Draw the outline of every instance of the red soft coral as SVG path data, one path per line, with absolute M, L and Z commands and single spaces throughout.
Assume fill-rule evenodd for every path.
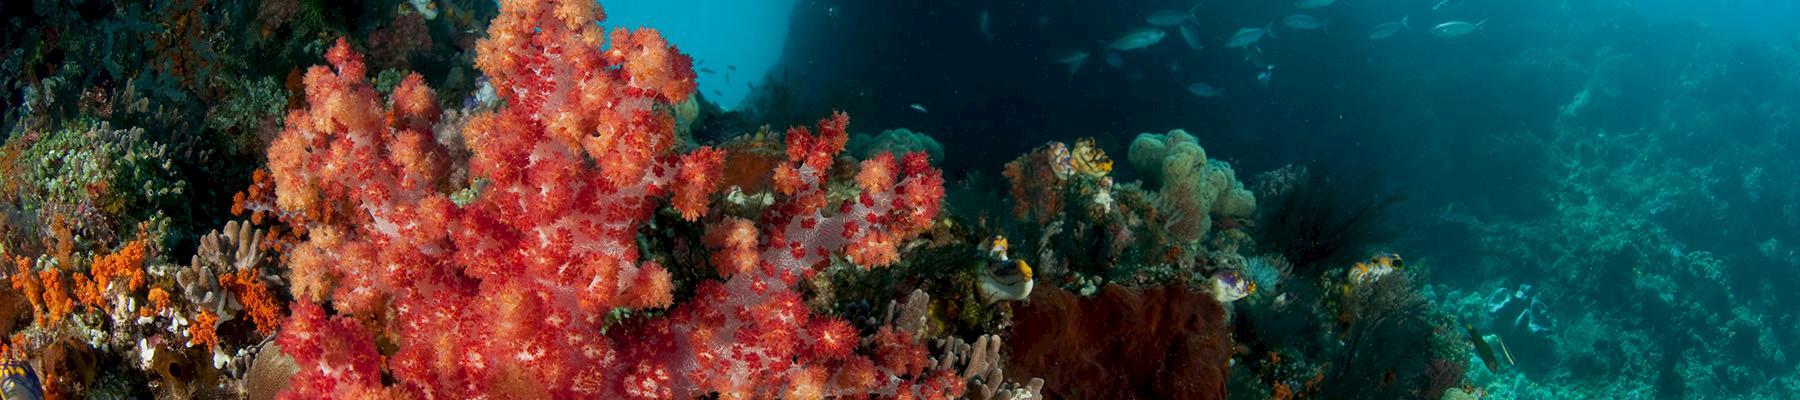
M 651 30 L 614 31 L 609 49 L 594 19 L 605 16 L 594 3 L 575 0 L 510 0 L 478 46 L 477 63 L 504 100 L 499 107 L 471 115 L 459 132 L 470 150 L 466 171 L 480 183 L 448 181 L 447 153 L 430 134 L 440 112 L 429 88 L 414 76 L 402 81 L 385 103 L 368 83 L 362 59 L 341 41 L 326 54 L 331 67 L 315 67 L 306 74 L 306 106 L 294 111 L 268 151 L 276 214 L 306 233 L 289 254 L 296 301 L 280 341 L 304 371 L 293 379 L 296 397 L 379 395 L 414 397 L 674 398 L 726 393 L 766 396 L 868 392 L 908 394 L 904 381 L 921 378 L 923 346 L 909 336 L 883 342 L 881 363 L 855 355 L 856 332 L 840 321 L 814 316 L 793 286 L 834 257 L 847 256 L 871 266 L 893 263 L 899 247 L 935 219 L 943 181 L 919 154 L 881 161 L 852 174 L 832 172 L 847 140 L 848 116 L 837 112 L 811 129 L 792 129 L 774 180 L 784 191 L 759 217 L 737 218 L 707 211 L 706 201 L 717 190 L 724 153 L 710 148 L 677 155 L 672 105 L 693 92 L 691 62 Z M 638 232 L 665 205 L 710 226 L 705 241 L 724 280 L 702 282 L 690 302 L 674 304 L 674 274 L 657 262 L 642 260 Z M 857 198 L 828 208 L 827 180 L 845 176 L 864 177 Z M 665 308 L 669 310 L 621 322 L 608 317 L 620 309 Z M 826 375 L 838 365 L 861 366 L 842 379 Z M 466 185 L 471 195 L 452 203 L 449 193 Z

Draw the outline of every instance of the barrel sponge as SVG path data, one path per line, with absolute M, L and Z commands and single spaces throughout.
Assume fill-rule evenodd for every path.
M 1129 159 L 1142 174 L 1162 183 L 1159 192 L 1159 205 L 1172 216 L 1167 226 L 1173 236 L 1188 241 L 1197 241 L 1210 230 L 1214 216 L 1240 218 L 1252 216 L 1256 207 L 1255 198 L 1236 177 L 1232 167 L 1226 162 L 1208 159 L 1205 152 L 1194 137 L 1181 130 L 1175 130 L 1165 134 L 1140 134 L 1131 145 Z

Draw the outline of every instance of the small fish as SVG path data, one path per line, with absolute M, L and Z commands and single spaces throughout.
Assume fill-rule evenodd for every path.
M 722 97 L 722 93 L 721 91 L 717 89 L 713 89 L 712 92 L 716 97 Z
M 1272 78 L 1272 74 L 1276 66 L 1272 64 L 1266 66 L 1263 71 L 1258 74 L 1257 79 L 1260 84 L 1265 88 L 1269 85 Z
M 1299 0 L 1292 4 L 1296 7 L 1304 9 L 1310 9 L 1326 7 L 1331 5 L 1337 2 L 1337 0 Z
M 1124 51 L 1146 48 L 1159 42 L 1166 36 L 1166 32 L 1160 29 L 1152 27 L 1142 27 L 1128 31 L 1117 38 L 1108 45 L 1109 49 Z
M 1393 36 L 1403 29 L 1410 29 L 1409 21 L 1410 15 L 1403 17 L 1401 21 L 1397 22 L 1391 22 L 1377 25 L 1368 36 L 1370 40 L 1378 40 L 1387 38 Z
M 700 68 L 699 71 L 703 73 L 710 74 L 715 74 L 715 71 L 709 68 Z
M 1224 92 L 1223 90 L 1201 82 L 1190 83 L 1187 88 L 1190 93 L 1198 97 L 1203 98 L 1224 97 Z
M 1050 56 L 1054 63 L 1068 65 L 1069 75 L 1072 76 L 1082 67 L 1085 62 L 1091 55 L 1087 49 L 1076 47 L 1061 48 Z
M 1371 257 L 1368 261 L 1355 263 L 1348 272 L 1347 276 L 1351 282 L 1359 284 L 1372 281 L 1382 276 L 1393 273 L 1404 267 L 1404 261 L 1400 256 L 1394 253 L 1382 253 Z
M 978 286 L 982 296 L 989 303 L 1000 301 L 1017 301 L 1027 299 L 1033 287 L 1033 271 L 1025 260 L 1009 259 L 1007 241 L 1004 236 L 997 235 L 985 241 L 979 246 L 984 263 Z
M 1121 67 L 1124 63 L 1122 56 L 1117 51 L 1108 51 L 1103 58 L 1106 64 L 1112 67 Z
M 1197 51 L 1204 49 L 1201 37 L 1199 33 L 1198 27 L 1191 23 L 1185 23 L 1180 25 L 1179 30 L 1180 34 L 1192 50 Z
M 1200 4 L 1197 3 L 1188 10 L 1182 10 L 1168 9 L 1156 11 L 1146 17 L 1146 22 L 1152 26 L 1161 27 L 1169 27 L 1183 24 L 1194 18 Z
M 44 392 L 40 378 L 35 372 L 30 363 L 23 360 L 15 360 L 7 359 L 0 363 L 0 399 L 40 400 L 44 398 Z
M 1482 32 L 1482 26 L 1488 20 L 1483 20 L 1473 24 L 1462 21 L 1453 21 L 1441 23 L 1431 28 L 1430 32 L 1435 35 L 1444 38 L 1454 38 L 1466 35 L 1473 32 Z
M 922 113 L 927 113 L 928 111 L 926 107 L 917 103 L 915 103 L 908 106 L 912 109 Z
M 1305 30 L 1326 29 L 1328 20 L 1318 18 L 1310 15 L 1302 14 L 1296 14 L 1283 18 L 1283 24 L 1292 29 L 1299 30 Z
M 727 65 L 727 69 L 731 71 L 736 71 L 737 69 L 738 68 L 734 66 L 736 65 Z
M 996 235 L 983 242 L 980 246 L 983 251 L 984 255 L 991 259 L 1002 261 L 1008 261 L 1010 259 L 1007 253 L 1009 246 L 1008 240 L 1002 235 Z
M 1248 46 L 1261 40 L 1263 36 L 1267 35 L 1274 38 L 1269 29 L 1266 25 L 1264 28 L 1242 28 L 1231 36 L 1226 43 L 1226 48 L 1240 48 Z
M 1221 303 L 1229 303 L 1247 297 L 1257 291 L 1257 285 L 1252 281 L 1243 277 L 1237 269 L 1225 269 L 1214 274 L 1211 279 L 1213 295 Z
M 990 26 L 990 17 L 988 11 L 984 10 L 980 15 L 979 26 L 980 31 L 985 39 L 989 41 L 993 41 L 994 37 L 991 31 Z
M 433 20 L 438 16 L 439 12 L 437 5 L 432 0 L 410 0 L 408 1 L 419 14 L 427 20 Z
M 1465 3 L 1465 0 L 1443 0 L 1433 6 L 1432 11 L 1447 11 L 1460 6 Z
M 1504 356 L 1508 365 L 1514 365 L 1516 362 L 1504 342 L 1498 335 L 1482 335 L 1470 324 L 1464 324 L 1469 339 L 1483 363 L 1491 372 L 1499 372 L 1501 356 Z M 1494 349 L 1496 343 L 1499 348 L 1498 354 Z

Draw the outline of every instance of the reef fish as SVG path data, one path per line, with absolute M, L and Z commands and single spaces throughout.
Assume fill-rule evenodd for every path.
M 1243 298 L 1255 293 L 1257 289 L 1255 282 L 1245 278 L 1237 269 L 1225 269 L 1214 274 L 1211 278 L 1213 296 L 1221 303 L 1229 303 Z
M 1226 40 L 1226 48 L 1240 48 L 1248 46 L 1261 40 L 1263 36 L 1267 35 L 1274 38 L 1274 36 L 1266 25 L 1264 28 L 1243 28 L 1239 30 Z
M 44 392 L 41 381 L 29 363 L 24 360 L 6 360 L 0 363 L 0 399 L 11 400 L 40 400 L 44 398 Z
M 1054 63 L 1068 65 L 1069 75 L 1072 76 L 1082 67 L 1091 54 L 1088 50 L 1077 47 L 1071 47 L 1058 50 L 1051 54 L 1051 59 Z
M 1028 263 L 1022 260 L 1010 259 L 1007 254 L 1007 241 L 1004 236 L 997 235 L 982 243 L 980 251 L 983 264 L 979 279 L 979 289 L 982 296 L 989 303 L 1001 301 L 1017 301 L 1027 299 L 1033 287 L 1033 272 Z
M 1223 90 L 1201 82 L 1196 82 L 1188 85 L 1187 90 L 1192 94 L 1198 97 L 1204 98 L 1221 97 L 1225 94 Z
M 439 12 L 437 5 L 432 0 L 409 0 L 408 2 L 421 16 L 427 20 L 433 20 L 438 16 Z
M 1371 257 L 1368 261 L 1355 263 L 1347 275 L 1352 283 L 1360 284 L 1367 283 L 1382 276 L 1392 273 L 1404 267 L 1404 262 L 1399 255 L 1392 253 L 1383 253 Z
M 1305 30 L 1326 29 L 1328 20 L 1318 18 L 1310 15 L 1302 14 L 1294 14 L 1282 19 L 1284 25 L 1292 29 L 1299 30 Z
M 1481 335 L 1471 324 L 1465 324 L 1469 340 L 1474 346 L 1477 354 L 1487 368 L 1493 372 L 1498 372 L 1500 365 L 1500 356 L 1504 356 L 1509 366 L 1515 364 L 1513 357 L 1502 339 L 1495 335 Z M 1494 348 L 1497 343 L 1500 351 L 1496 352 Z
M 1292 4 L 1296 7 L 1304 9 L 1321 8 L 1335 4 L 1338 0 L 1299 0 Z
M 1481 21 L 1473 24 L 1462 21 L 1453 21 L 1441 23 L 1431 28 L 1430 32 L 1437 36 L 1445 38 L 1454 38 L 1466 35 L 1473 32 L 1481 32 L 1486 20 Z
M 1161 29 L 1153 27 L 1142 27 L 1128 31 L 1109 43 L 1108 47 L 1113 50 L 1124 51 L 1146 48 L 1159 42 L 1166 36 L 1166 32 Z
M 1409 21 L 1410 15 L 1403 17 L 1401 21 L 1385 23 L 1375 26 L 1368 37 L 1372 40 L 1378 40 L 1387 38 L 1396 34 L 1401 30 L 1410 28 Z

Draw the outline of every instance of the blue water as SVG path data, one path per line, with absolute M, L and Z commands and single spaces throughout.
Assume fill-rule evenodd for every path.
M 1173 26 L 1159 43 L 1143 49 L 1110 52 L 1100 45 L 1136 27 L 1153 11 L 1191 7 L 1182 1 L 931 1 L 803 2 L 793 6 L 778 70 L 804 77 L 788 84 L 834 101 L 799 104 L 800 114 L 848 109 L 862 132 L 907 127 L 945 143 L 944 168 L 956 174 L 994 176 L 1002 163 L 1044 143 L 1089 136 L 1120 159 L 1135 134 L 1181 128 L 1194 132 L 1211 156 L 1232 162 L 1240 179 L 1293 163 L 1326 169 L 1341 177 L 1380 176 L 1368 192 L 1404 195 L 1389 222 L 1400 234 L 1374 247 L 1406 254 L 1422 271 L 1428 300 L 1456 320 L 1506 337 L 1517 360 L 1496 372 L 1474 362 L 1464 383 L 1494 398 L 1793 398 L 1800 395 L 1800 313 L 1800 205 L 1800 51 L 1800 1 L 1451 1 L 1438 11 L 1434 0 L 1360 1 L 1303 10 L 1286 1 L 1203 1 L 1191 23 L 1207 48 L 1193 52 Z M 675 19 L 661 28 L 701 59 L 739 57 L 743 31 L 720 32 L 711 25 L 738 21 L 672 9 L 652 13 Z M 1073 76 L 1049 52 L 1070 44 L 1092 53 Z M 1240 29 L 1268 27 L 1277 33 L 1241 50 L 1223 43 Z M 1326 31 L 1283 28 L 1281 19 L 1296 13 L 1329 20 Z M 1432 26 L 1454 22 L 1480 23 L 1479 30 L 1458 36 L 1432 34 Z M 1406 17 L 1411 27 L 1374 41 L 1372 29 Z M 1525 311 L 1556 327 L 1540 331 L 1515 323 Z M 1194 82 L 1224 90 L 1222 96 L 1200 97 L 1186 90 Z M 1536 302 L 1523 310 L 1497 302 L 1518 293 Z M 1275 383 L 1273 372 L 1240 367 L 1232 372 Z M 1232 396 L 1248 399 L 1268 393 L 1251 387 Z M 1124 166 L 1114 174 L 1128 181 L 1138 175 Z

